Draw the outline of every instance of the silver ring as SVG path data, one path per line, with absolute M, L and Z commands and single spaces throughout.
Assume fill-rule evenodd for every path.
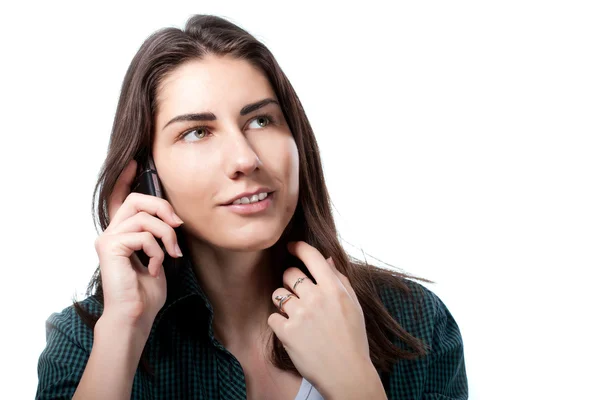
M 294 292 L 297 284 L 302 282 L 305 278 L 306 280 L 306 277 L 301 277 L 300 279 L 299 277 L 293 286 L 293 287 Z
M 279 295 L 275 297 L 275 299 L 280 301 L 279 302 L 278 308 L 279 308 L 281 312 L 284 312 L 282 308 L 283 303 L 293 295 L 295 294 L 291 293 L 284 296 Z

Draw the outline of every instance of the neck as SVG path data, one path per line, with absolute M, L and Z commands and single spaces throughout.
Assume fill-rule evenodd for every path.
M 270 330 L 266 321 L 270 315 L 278 311 L 272 299 L 273 292 L 279 287 L 283 287 L 281 268 L 280 254 L 268 249 L 257 251 L 237 251 L 209 246 L 203 242 L 194 241 L 187 244 L 195 274 L 213 308 L 213 328 L 215 336 L 225 347 L 255 345 L 258 337 L 268 338 L 264 334 Z

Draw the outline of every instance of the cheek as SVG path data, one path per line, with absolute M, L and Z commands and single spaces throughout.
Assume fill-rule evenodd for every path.
M 215 183 L 211 181 L 211 175 L 207 174 L 200 174 L 194 169 L 190 169 L 189 172 L 183 170 L 172 180 L 173 184 L 173 201 L 170 202 L 175 211 L 187 223 L 183 226 L 185 231 L 195 237 L 209 241 L 212 236 L 222 228 L 222 219 L 218 219 L 219 215 L 217 211 L 217 195 L 214 195 Z
M 280 162 L 282 174 L 281 178 L 284 182 L 286 194 L 286 202 L 285 213 L 291 215 L 295 211 L 299 194 L 299 159 L 298 150 L 294 140 L 291 137 L 285 144 L 281 153 L 282 158 Z
M 289 149 L 288 154 L 288 165 L 289 163 L 288 178 L 290 187 L 290 191 L 291 190 L 295 191 L 297 199 L 299 187 L 299 156 L 297 147 L 295 142 L 293 138 L 289 140 L 292 142 L 288 144 Z
M 299 193 L 299 156 L 297 147 L 295 141 L 290 132 L 283 133 L 278 131 L 276 134 L 263 137 L 264 141 L 256 144 L 255 150 L 258 150 L 258 154 L 263 164 L 264 172 L 270 176 L 272 182 L 277 182 L 280 191 L 278 194 L 279 200 L 277 206 L 279 215 L 284 219 L 290 218 L 293 214 L 297 205 Z
M 299 162 L 298 150 L 293 137 L 289 134 L 266 143 L 260 157 L 277 179 L 283 180 L 285 185 L 290 185 L 298 180 Z
M 181 217 L 193 217 L 205 211 L 208 207 L 198 207 L 199 204 L 211 204 L 215 202 L 214 189 L 215 185 L 211 180 L 213 175 L 201 173 L 208 167 L 204 165 L 196 165 L 192 162 L 187 162 L 180 160 L 172 162 L 176 167 L 171 170 L 168 177 L 169 186 L 165 186 L 165 190 L 169 198 L 168 200 Z

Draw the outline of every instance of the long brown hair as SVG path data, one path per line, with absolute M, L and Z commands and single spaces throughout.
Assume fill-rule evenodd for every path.
M 372 265 L 348 255 L 339 242 L 328 191 L 326 186 L 317 142 L 299 98 L 271 52 L 248 32 L 223 18 L 211 15 L 194 15 L 187 21 L 184 30 L 170 27 L 158 30 L 146 39 L 134 57 L 124 78 L 113 124 L 107 155 L 94 190 L 92 209 L 96 228 L 98 219 L 103 232 L 109 224 L 107 204 L 118 177 L 132 158 L 141 159 L 151 152 L 154 132 L 154 118 L 157 108 L 157 90 L 165 77 L 182 63 L 194 59 L 200 60 L 207 55 L 230 56 L 245 60 L 264 72 L 273 88 L 297 145 L 299 156 L 299 196 L 297 208 L 281 239 L 273 247 L 279 250 L 290 240 L 303 240 L 315 247 L 326 257 L 331 256 L 338 270 L 348 278 L 357 295 L 364 314 L 372 363 L 377 368 L 389 373 L 394 362 L 401 359 L 413 359 L 426 355 L 428 346 L 419 339 L 409 334 L 392 316 L 385 307 L 377 291 L 385 284 L 405 299 L 409 299 L 416 305 L 417 294 L 405 283 L 408 278 L 434 283 L 429 280 Z M 273 334 L 271 360 L 277 368 L 298 372 L 279 339 Z M 99 265 L 87 288 L 86 296 L 93 296 L 103 304 L 103 292 Z M 75 300 L 73 305 L 81 318 L 92 330 L 100 316 L 88 312 Z M 182 259 L 165 258 L 165 271 L 178 266 Z M 143 353 L 140 361 L 142 369 L 154 375 Z M 396 337 L 414 351 L 408 351 L 392 343 Z M 185 243 L 177 228 L 179 245 Z M 95 200 L 99 189 L 97 205 Z

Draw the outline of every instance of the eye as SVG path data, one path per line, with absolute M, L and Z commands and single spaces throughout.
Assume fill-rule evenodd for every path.
M 185 142 L 194 142 L 197 140 L 189 139 L 185 139 L 192 136 L 198 139 L 204 139 L 208 133 L 207 126 L 199 126 L 185 132 L 181 135 L 181 139 Z M 274 117 L 268 114 L 260 114 L 250 121 L 259 123 L 259 127 L 264 127 L 276 121 L 275 120 Z
M 186 140 L 186 137 L 190 136 L 190 134 L 194 134 L 194 138 L 195 137 L 199 139 L 203 139 L 205 135 L 206 137 L 207 131 L 206 132 L 207 127 L 205 126 L 201 126 L 193 129 L 189 131 L 184 132 L 181 137 L 181 139 L 185 142 L 190 142 L 195 140 Z M 197 137 L 200 135 L 196 135 L 197 132 L 201 132 L 205 134 L 201 137 Z
M 260 121 L 262 122 L 259 122 L 259 126 L 263 127 L 273 122 L 274 121 L 273 117 L 267 114 L 263 114 L 265 115 L 260 115 L 256 117 L 253 121 L 258 121 L 256 122 Z

